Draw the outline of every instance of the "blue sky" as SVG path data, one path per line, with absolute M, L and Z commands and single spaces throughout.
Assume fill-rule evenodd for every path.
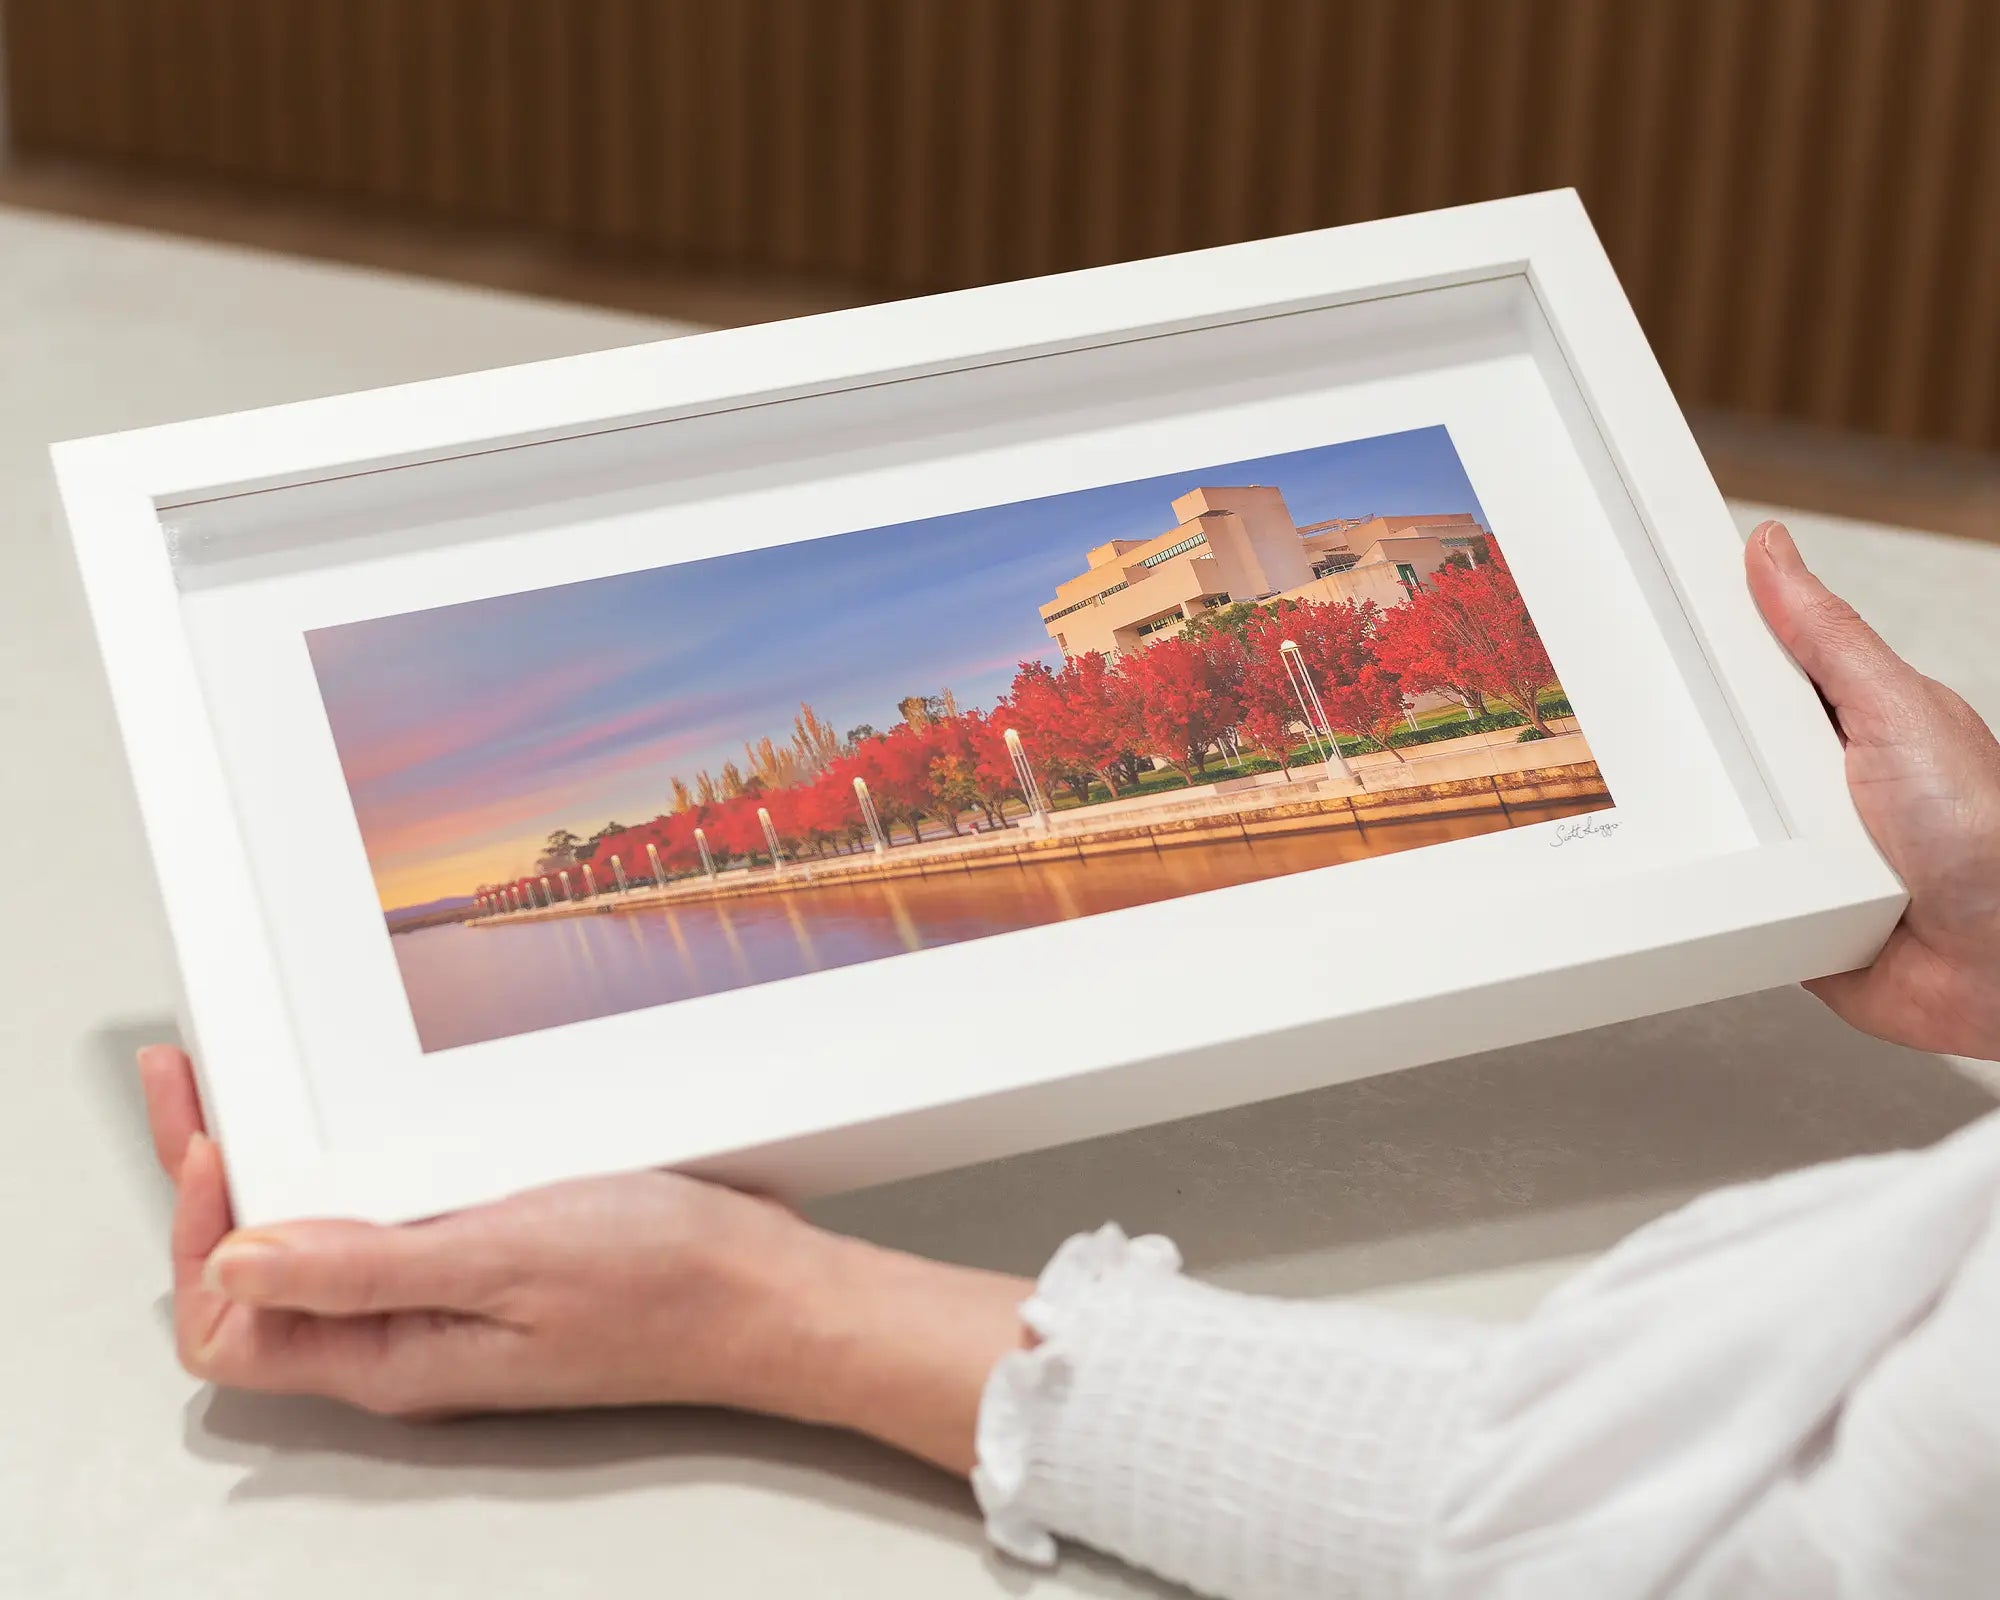
M 1059 583 L 1083 570 L 1086 550 L 1111 539 L 1147 539 L 1175 525 L 1170 501 L 1200 484 L 1276 484 L 1298 524 L 1376 513 L 1483 512 L 1442 426 L 1262 458 L 1206 465 L 1147 479 L 327 629 L 307 639 L 384 905 L 411 904 L 527 870 L 537 841 L 557 826 L 587 833 L 611 818 L 635 823 L 666 807 L 670 778 L 742 759 L 745 740 L 786 735 L 802 699 L 837 729 L 894 723 L 900 697 L 952 688 L 962 706 L 987 706 L 1001 695 L 1023 659 L 1060 660 L 1037 615 Z

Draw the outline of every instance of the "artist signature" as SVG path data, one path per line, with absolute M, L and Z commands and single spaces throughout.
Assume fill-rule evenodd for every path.
M 1619 829 L 1620 823 L 1593 815 L 1580 823 L 1561 822 L 1556 824 L 1555 835 L 1550 844 L 1550 848 L 1559 848 L 1576 840 L 1591 837 L 1610 837 Z

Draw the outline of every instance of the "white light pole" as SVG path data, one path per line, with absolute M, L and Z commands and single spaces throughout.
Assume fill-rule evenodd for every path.
M 613 854 L 611 858 L 611 864 L 618 884 L 619 892 L 623 894 L 630 892 L 619 855 Z
M 874 852 L 879 857 L 886 853 L 887 841 L 865 779 L 857 775 L 853 780 L 853 786 L 862 816 L 870 836 Z
M 572 897 L 569 874 L 567 870 L 560 870 L 559 877 L 563 902 L 570 902 Z
M 585 863 L 582 868 L 583 879 L 586 897 L 594 898 L 597 893 L 592 867 L 589 863 Z
M 1048 807 L 1017 730 L 1010 727 L 1003 731 L 1003 740 L 1009 753 L 1016 779 L 1032 816 L 1038 824 L 1047 824 Z
M 708 877 L 713 881 L 717 876 L 717 871 L 704 829 L 698 827 L 693 831 L 703 868 Z
M 767 809 L 760 807 L 757 814 L 771 854 L 774 877 L 783 871 L 783 858 L 777 834 Z
M 539 879 L 544 907 L 550 907 L 554 904 L 551 892 L 550 881 L 546 875 Z
M 1341 752 L 1317 691 L 1307 670 L 1298 643 L 1288 639 L 1281 642 L 1280 653 L 1291 685 L 1302 709 L 1316 751 L 1320 748 L 1319 733 L 1324 732 L 1326 745 L 1330 752 L 1327 758 L 1328 773 L 1350 782 L 1354 775 Z
M 665 879 L 662 863 L 655 844 L 649 840 L 646 847 L 656 887 L 664 887 Z

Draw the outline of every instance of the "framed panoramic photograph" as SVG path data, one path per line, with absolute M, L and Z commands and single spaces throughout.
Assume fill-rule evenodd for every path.
M 407 1219 L 574 1174 L 665 1163 L 790 1194 L 852 1186 L 1338 1081 L 1860 965 L 1893 927 L 1903 896 L 1848 805 L 1837 739 L 1742 592 L 1739 541 L 1574 195 L 1555 193 L 58 446 L 55 459 L 185 978 L 187 1033 L 246 1222 L 313 1213 Z

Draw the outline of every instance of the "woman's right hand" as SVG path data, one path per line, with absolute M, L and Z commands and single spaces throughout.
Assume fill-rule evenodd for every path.
M 1754 531 L 1745 557 L 1749 586 L 1768 623 L 1820 691 L 1844 740 L 1848 783 L 1865 826 L 1911 892 L 1906 913 L 1873 965 L 1806 985 L 1849 1024 L 1888 1041 L 1927 1051 L 2000 1059 L 2000 741 L 1958 694 L 1915 670 L 1807 568 L 1784 525 L 1769 520 Z

